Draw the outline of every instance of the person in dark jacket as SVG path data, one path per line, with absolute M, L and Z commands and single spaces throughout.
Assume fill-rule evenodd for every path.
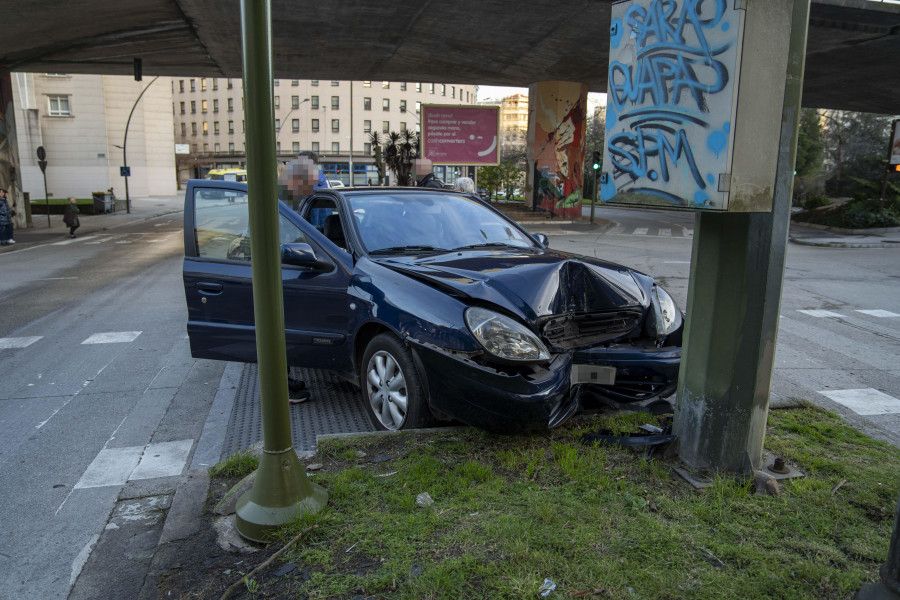
M 79 210 L 77 206 L 77 201 L 75 197 L 69 197 L 68 199 L 69 203 L 65 206 L 64 216 L 63 220 L 70 229 L 69 234 L 69 238 L 76 238 L 75 231 L 80 225 L 79 216 L 78 218 Z
M 15 243 L 13 231 L 13 223 L 12 218 L 16 212 L 10 208 L 7 199 L 7 190 L 0 188 L 0 246 L 6 246 Z
M 437 178 L 432 171 L 432 161 L 426 158 L 418 158 L 413 161 L 413 172 L 416 182 L 416 187 L 424 187 L 440 189 L 444 189 L 444 185 L 442 181 Z

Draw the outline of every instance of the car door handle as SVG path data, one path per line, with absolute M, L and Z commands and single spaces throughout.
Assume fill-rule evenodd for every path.
M 214 295 L 220 294 L 223 290 L 223 285 L 218 283 L 204 282 L 197 282 L 196 287 L 200 292 L 201 294 Z

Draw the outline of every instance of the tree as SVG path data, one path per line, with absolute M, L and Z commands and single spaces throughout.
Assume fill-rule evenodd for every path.
M 483 186 L 488 192 L 492 199 L 502 184 L 502 178 L 500 168 L 497 166 L 487 166 L 485 167 L 479 167 L 477 173 L 479 185 Z
M 385 166 L 393 172 L 398 186 L 404 186 L 415 185 L 410 176 L 413 160 L 419 156 L 419 138 L 413 131 L 406 130 L 402 132 L 390 132 L 385 139 L 376 132 L 372 132 L 369 136 L 376 159 L 376 166 L 379 166 L 379 154 L 381 159 L 379 170 L 379 185 L 383 180 L 383 171 Z
M 599 171 L 593 171 L 592 158 L 594 151 L 600 152 L 602 158 L 605 141 L 605 110 L 596 110 L 593 114 L 588 116 L 585 129 L 585 161 L 583 170 L 584 178 L 583 197 L 588 198 L 592 197 L 593 191 L 594 179 Z
M 817 175 L 822 170 L 824 159 L 824 148 L 821 125 L 819 120 L 819 116 L 816 110 L 803 108 L 801 113 L 795 169 L 797 176 L 804 177 Z
M 879 180 L 883 173 L 883 160 L 888 138 L 891 118 L 887 116 L 856 112 L 821 110 L 818 115 L 825 121 L 823 136 L 826 164 L 829 170 L 828 189 L 835 194 L 853 193 L 858 187 L 851 177 L 869 180 Z
M 509 199 L 513 194 L 515 188 L 520 187 L 524 180 L 524 174 L 519 168 L 515 162 L 511 160 L 504 160 L 498 165 L 500 185 L 506 192 L 506 198 Z

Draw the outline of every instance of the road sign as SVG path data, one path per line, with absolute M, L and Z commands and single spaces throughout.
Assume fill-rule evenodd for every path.
M 122 166 L 121 168 L 120 166 L 120 176 L 125 177 L 127 177 L 131 175 L 130 171 L 130 167 L 126 166 Z
M 39 159 L 38 164 L 43 174 L 45 172 L 47 165 L 47 161 L 45 160 L 40 160 Z
M 46 154 L 45 150 L 43 146 L 39 146 L 36 151 L 38 159 L 43 162 L 46 158 Z

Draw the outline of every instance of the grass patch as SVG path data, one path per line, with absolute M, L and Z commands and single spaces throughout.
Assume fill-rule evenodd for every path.
M 245 450 L 241 450 L 231 455 L 225 460 L 218 463 L 209 469 L 210 477 L 231 479 L 236 478 L 241 478 L 249 474 L 258 467 L 258 457 Z
M 366 597 L 408 599 L 533 598 L 546 577 L 558 584 L 550 598 L 662 598 L 666 599 L 849 598 L 863 583 L 877 579 L 877 569 L 886 557 L 898 487 L 898 450 L 866 437 L 845 425 L 837 415 L 809 407 L 770 413 L 766 446 L 808 474 L 807 478 L 783 483 L 780 497 L 757 497 L 750 483 L 720 476 L 711 488 L 697 492 L 670 470 L 673 463 L 626 449 L 584 445 L 582 433 L 602 429 L 625 432 L 653 417 L 645 415 L 576 418 L 559 429 L 534 435 L 496 436 L 472 429 L 323 441 L 315 461 L 325 465 L 313 478 L 330 491 L 330 503 L 320 514 L 304 516 L 280 534 L 285 541 L 313 523 L 319 526 L 281 559 L 303 568 L 304 577 L 257 576 L 261 593 L 314 599 Z M 427 491 L 436 502 L 425 510 L 416 506 L 415 497 Z M 391 460 L 370 462 L 389 454 Z

